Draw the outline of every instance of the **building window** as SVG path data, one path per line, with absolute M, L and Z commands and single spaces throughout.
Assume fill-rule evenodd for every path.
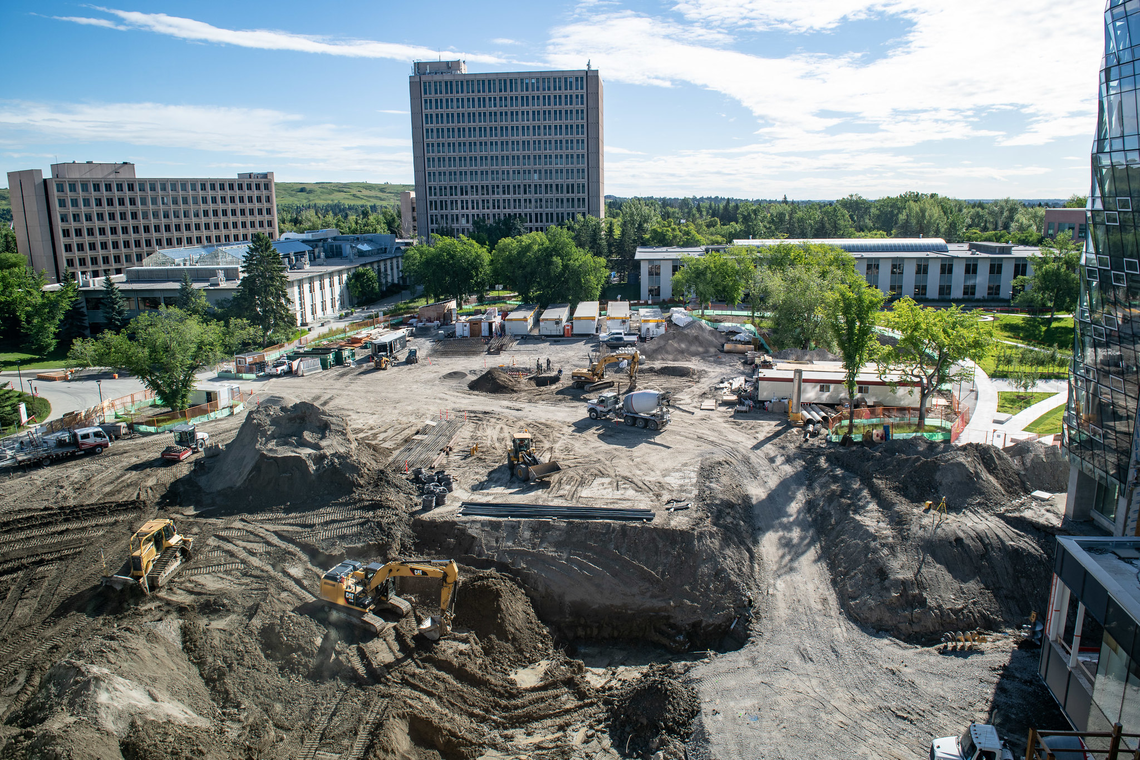
M 827 394 L 831 393 L 831 385 L 827 384 L 819 384 L 819 393 L 823 394 Z
M 1004 261 L 990 261 L 989 270 L 989 277 L 987 289 L 987 297 L 1001 297 L 1001 285 L 1003 266 Z
M 870 287 L 878 287 L 879 275 L 879 265 L 880 263 L 878 259 L 869 259 L 866 264 L 866 278 L 867 282 Z
M 870 386 L 866 385 L 857 385 L 857 395 L 870 395 Z
M 940 261 L 939 287 L 938 296 L 941 298 L 949 298 L 952 294 L 952 288 L 954 265 L 954 261 Z
M 889 286 L 891 295 L 901 295 L 904 265 L 902 258 L 894 258 L 891 263 L 890 282 Z
M 929 266 L 929 261 L 916 261 L 915 266 L 915 275 L 913 291 L 915 298 L 925 298 L 927 295 L 927 290 Z

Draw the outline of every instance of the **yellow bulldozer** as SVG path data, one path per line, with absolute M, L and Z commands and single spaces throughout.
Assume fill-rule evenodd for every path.
M 178 532 L 172 519 L 156 518 L 148 521 L 130 537 L 130 556 L 116 575 L 104 575 L 103 585 L 120 590 L 139 590 L 148 595 L 157 591 L 171 578 L 184 563 L 192 558 L 193 539 Z
M 619 364 L 624 361 L 628 361 L 628 372 L 630 380 L 629 390 L 634 389 L 640 360 L 640 352 L 636 351 L 603 355 L 592 361 L 589 367 L 585 369 L 576 369 L 572 372 L 571 383 L 574 388 L 589 391 L 612 387 L 616 385 L 614 381 L 605 379 L 606 370 L 610 365 Z
M 510 475 L 528 483 L 544 479 L 562 470 L 561 466 L 556 462 L 552 461 L 545 463 L 541 462 L 535 449 L 533 435 L 525 430 L 512 435 L 512 448 L 508 451 L 507 464 Z
M 375 563 L 364 564 L 355 560 L 346 560 L 323 574 L 320 587 L 320 597 L 330 609 L 345 613 L 351 622 L 378 635 L 383 632 L 388 625 L 373 613 L 378 610 L 389 610 L 402 617 L 412 611 L 411 603 L 395 594 L 395 578 L 403 577 L 439 578 L 441 582 L 441 594 L 438 614 L 426 616 L 418 626 L 419 633 L 431 640 L 436 640 L 450 631 L 450 614 L 458 579 L 458 567 L 454 560 L 394 561 L 385 564 Z

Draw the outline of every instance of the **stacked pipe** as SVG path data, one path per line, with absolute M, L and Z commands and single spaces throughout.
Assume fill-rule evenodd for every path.
M 654 510 L 643 508 L 622 508 L 590 507 L 570 505 L 554 505 L 507 503 L 461 502 L 460 514 L 468 516 L 510 519 L 552 519 L 575 520 L 601 520 L 649 522 L 654 518 Z

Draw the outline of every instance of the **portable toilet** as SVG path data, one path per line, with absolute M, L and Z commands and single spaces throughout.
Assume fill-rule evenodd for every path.
M 598 332 L 599 314 L 599 301 L 579 302 L 573 314 L 573 326 L 572 331 L 573 335 L 594 335 Z
M 640 309 L 640 336 L 647 339 L 657 337 L 666 333 L 666 320 L 659 308 Z
M 509 313 L 505 320 L 505 330 L 507 335 L 527 335 L 537 326 L 538 318 L 538 305 L 523 305 Z
M 565 334 L 563 327 L 570 318 L 570 311 L 569 304 L 557 304 L 549 306 L 542 314 L 539 325 L 539 335 L 554 337 L 561 337 Z
M 481 325 L 481 318 L 478 315 L 474 316 L 463 316 L 458 319 L 456 323 L 456 338 L 468 338 L 472 336 L 472 329 L 479 330 Z
M 629 330 L 630 318 L 630 307 L 628 301 L 610 301 L 607 305 L 607 312 L 605 320 L 607 332 L 626 332 Z

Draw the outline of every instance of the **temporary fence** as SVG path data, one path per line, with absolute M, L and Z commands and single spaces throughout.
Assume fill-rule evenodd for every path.
M 106 400 L 97 405 L 84 410 L 69 412 L 44 424 L 41 430 L 43 435 L 73 428 L 94 425 L 109 419 L 128 418 L 139 409 L 155 404 L 158 398 L 153 391 L 143 390 L 118 398 Z
M 953 430 L 966 415 L 955 412 L 951 406 L 937 406 L 927 410 L 924 418 L 925 426 L 923 432 L 918 432 L 919 409 L 915 407 L 882 407 L 877 406 L 854 409 L 854 440 L 861 440 L 863 435 L 875 431 L 889 432 L 890 438 L 907 438 L 921 435 L 931 440 L 952 441 L 958 436 Z M 848 421 L 852 416 L 845 410 L 828 417 L 827 424 L 829 439 L 838 441 L 846 434 Z M 966 425 L 963 421 L 957 433 Z
M 180 411 L 166 413 L 144 418 L 134 415 L 129 419 L 135 432 L 154 433 L 166 431 L 178 424 L 187 423 L 198 423 L 231 415 L 240 412 L 253 396 L 254 391 L 240 391 L 227 402 L 212 401 Z

